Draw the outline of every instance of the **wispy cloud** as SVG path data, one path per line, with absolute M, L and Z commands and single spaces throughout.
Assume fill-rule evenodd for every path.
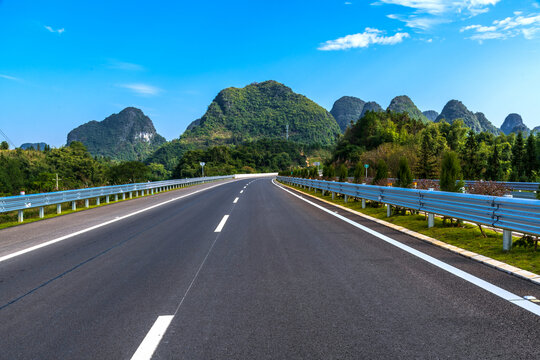
M 525 16 L 520 12 L 515 12 L 513 17 L 508 17 L 502 20 L 495 20 L 490 26 L 478 25 L 471 25 L 463 27 L 459 30 L 462 32 L 473 32 L 469 39 L 481 42 L 485 40 L 500 39 L 505 39 L 517 36 L 522 35 L 527 39 L 533 39 L 540 31 L 540 14 L 533 14 Z
M 134 83 L 130 84 L 121 84 L 117 85 L 118 87 L 125 88 L 130 90 L 136 94 L 142 96 L 153 96 L 157 95 L 162 92 L 162 89 L 150 85 L 139 83 Z
M 119 61 L 117 60 L 109 60 L 107 67 L 111 69 L 114 69 L 128 71 L 141 71 L 145 68 L 141 65 L 133 63 Z
M 393 14 L 387 17 L 405 22 L 406 26 L 423 30 L 426 30 L 436 25 L 453 21 L 456 17 L 472 17 L 489 11 L 490 7 L 494 6 L 502 0 L 455 0 L 451 1 L 445 0 L 381 0 L 371 5 L 378 5 L 387 4 L 401 6 L 413 10 L 413 13 L 401 14 L 397 15 Z
M 0 78 L 1 78 L 13 81 L 21 82 L 22 80 L 22 79 L 15 77 L 3 74 L 0 74 Z
M 409 33 L 397 33 L 391 36 L 384 36 L 384 32 L 380 30 L 371 28 L 366 28 L 364 32 L 350 35 L 333 40 L 326 41 L 317 49 L 323 51 L 344 50 L 354 48 L 366 48 L 373 44 L 392 45 L 402 42 L 404 38 L 409 38 Z
M 61 34 L 65 32 L 65 29 L 64 28 L 56 29 L 56 30 L 54 29 L 50 26 L 44 26 L 45 29 L 52 33 L 54 33 Z

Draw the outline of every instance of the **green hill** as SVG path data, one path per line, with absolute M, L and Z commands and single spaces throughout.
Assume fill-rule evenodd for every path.
M 142 160 L 167 141 L 157 133 L 151 120 L 140 109 L 129 107 L 117 114 L 113 114 L 101 122 L 95 121 L 91 121 L 76 128 L 68 133 L 67 140 L 68 145 L 75 141 L 82 142 L 93 156 L 102 156 L 117 160 Z
M 326 146 L 334 144 L 337 138 L 341 132 L 337 123 L 330 113 L 316 103 L 304 96 L 293 92 L 289 87 L 275 81 L 266 81 L 261 83 L 254 83 L 242 88 L 229 88 L 222 90 L 210 104 L 206 113 L 199 119 L 194 121 L 178 139 L 166 144 L 155 152 L 146 162 L 162 163 L 169 169 L 173 169 L 177 164 L 180 157 L 188 150 L 199 149 L 220 145 L 233 145 L 265 139 L 285 139 L 288 125 L 289 141 L 305 145 L 316 145 Z

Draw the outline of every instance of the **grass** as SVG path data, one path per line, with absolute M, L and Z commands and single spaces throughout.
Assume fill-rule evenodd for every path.
M 540 251 L 517 247 L 513 247 L 511 251 L 506 252 L 502 250 L 502 233 L 483 228 L 487 238 L 483 237 L 477 225 L 463 224 L 459 227 L 444 225 L 442 219 L 435 217 L 435 227 L 429 229 L 427 226 L 427 220 L 424 215 L 412 214 L 403 215 L 395 214 L 394 210 L 392 216 L 387 217 L 387 212 L 385 207 L 377 203 L 368 201 L 365 209 L 362 209 L 361 202 L 351 199 L 346 204 L 342 197 L 338 197 L 333 201 L 330 194 L 323 196 L 319 190 L 317 193 L 295 186 L 294 188 L 305 193 L 308 193 L 322 199 L 354 210 L 370 216 L 414 231 L 455 246 L 489 257 L 534 273 L 540 273 Z

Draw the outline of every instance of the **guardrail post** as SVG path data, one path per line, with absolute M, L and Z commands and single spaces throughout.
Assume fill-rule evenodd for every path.
M 344 202 L 347 203 L 348 201 L 348 195 L 344 195 Z
M 428 213 L 428 228 L 430 228 L 434 227 L 434 214 L 432 213 Z M 429 188 L 428 191 L 434 191 L 434 188 Z
M 151 194 L 154 195 L 154 188 L 151 189 Z
M 100 197 L 97 197 L 96 200 L 96 205 L 100 205 Z
M 109 203 L 110 202 L 110 198 L 108 194 L 106 197 L 106 203 Z
M 391 215 L 391 206 L 390 204 L 386 204 L 387 212 L 387 217 L 390 217 Z
M 126 193 L 122 193 L 122 200 L 125 200 L 126 198 Z
M 85 199 L 85 207 L 88 208 L 89 208 L 90 204 L 89 203 L 89 199 Z
M 76 211 L 76 201 L 72 201 L 72 210 L 75 211 Z
M 23 210 L 18 210 L 18 222 L 20 223 L 24 221 L 24 219 Z
M 61 210 L 63 210 L 61 208 L 61 204 L 57 204 L 57 214 L 61 214 Z
M 366 207 L 366 199 L 364 198 L 361 199 L 362 205 L 362 209 L 365 209 Z
M 332 192 L 332 200 L 336 199 L 335 198 L 335 192 Z
M 40 218 L 44 218 L 44 207 L 40 207 L 39 210 L 39 216 Z
M 503 230 L 503 250 L 506 251 L 510 251 L 512 248 L 512 231 L 508 230 Z
M 115 194 L 115 200 L 113 201 L 118 201 L 118 194 Z

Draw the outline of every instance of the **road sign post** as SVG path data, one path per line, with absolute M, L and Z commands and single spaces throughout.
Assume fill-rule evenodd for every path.
M 204 167 L 206 163 L 204 162 L 200 162 L 200 164 L 202 168 L 202 177 L 204 177 Z

